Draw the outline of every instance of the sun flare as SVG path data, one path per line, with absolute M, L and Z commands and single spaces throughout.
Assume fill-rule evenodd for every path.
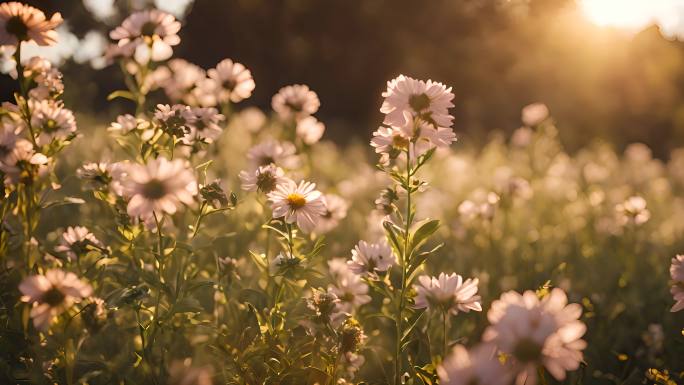
M 587 18 L 594 23 L 600 26 L 614 27 L 635 30 L 640 29 L 652 22 L 657 22 L 663 17 L 667 17 L 668 10 L 673 11 L 675 7 L 675 2 L 668 0 L 654 0 L 650 1 L 642 0 L 580 0 L 580 7 Z

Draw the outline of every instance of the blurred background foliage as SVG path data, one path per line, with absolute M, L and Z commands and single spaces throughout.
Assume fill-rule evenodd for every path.
M 677 39 L 665 36 L 656 25 L 635 33 L 596 25 L 587 20 L 575 0 L 366 0 L 362 1 L 338 0 L 161 0 L 157 6 L 174 7 L 186 17 L 176 55 L 208 69 L 227 56 L 250 67 L 257 84 L 254 96 L 246 103 L 268 109 L 271 96 L 283 85 L 298 83 L 310 84 L 323 101 L 319 115 L 328 127 L 325 137 L 344 143 L 353 138 L 366 141 L 381 119 L 378 108 L 385 81 L 401 73 L 420 78 L 431 78 L 453 86 L 456 97 L 456 130 L 471 143 L 484 143 L 492 130 L 513 131 L 519 124 L 521 107 L 537 100 L 548 104 L 561 130 L 561 141 L 572 152 L 598 137 L 614 144 L 619 151 L 631 142 L 643 142 L 652 148 L 656 156 L 663 158 L 684 139 L 684 45 Z M 102 34 L 89 36 L 89 43 L 98 40 L 134 8 L 149 6 L 144 0 L 95 0 L 75 1 L 39 0 L 28 1 L 49 12 L 61 11 L 71 30 L 79 39 L 94 31 Z M 98 119 L 109 120 L 115 111 L 105 112 L 106 96 L 121 83 L 118 67 L 97 70 L 69 59 L 63 68 L 66 75 L 67 103 L 81 113 L 95 114 Z M 3 101 L 10 98 L 14 82 L 4 75 L 0 80 Z M 97 6 L 113 2 L 114 12 L 97 12 Z M 75 44 L 75 54 L 86 49 L 85 40 Z

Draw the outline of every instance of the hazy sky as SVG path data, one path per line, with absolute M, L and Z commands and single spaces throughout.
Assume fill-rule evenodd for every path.
M 628 31 L 637 32 L 650 25 L 654 22 L 658 24 L 666 35 L 684 39 L 684 0 L 576 0 L 588 19 L 600 26 L 620 28 Z M 100 58 L 107 42 L 106 36 L 95 32 L 90 32 L 80 40 L 69 32 L 68 21 L 59 29 L 60 41 L 56 46 L 48 47 L 27 46 L 23 57 L 27 59 L 34 55 L 41 55 L 56 63 L 73 56 L 76 61 L 81 63 L 90 62 L 96 67 L 104 64 Z M 116 16 L 116 10 L 113 5 L 115 0 L 82 0 L 85 6 L 96 19 L 105 19 Z M 154 0 L 154 6 L 180 17 L 184 14 L 186 9 L 195 0 Z M 0 71 L 5 72 L 13 66 L 5 60 L 12 53 L 0 50 Z M 148 1 L 142 0 L 130 0 L 140 2 L 140 7 L 144 7 Z

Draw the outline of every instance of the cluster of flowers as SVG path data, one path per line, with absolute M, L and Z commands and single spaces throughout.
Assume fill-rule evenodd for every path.
M 380 110 L 385 118 L 369 143 L 378 155 L 384 189 L 375 203 L 377 215 L 370 217 L 382 235 L 358 241 L 347 258 L 322 258 L 323 234 L 330 233 L 348 216 L 349 202 L 337 194 L 323 194 L 307 177 L 311 175 L 310 155 L 326 127 L 313 116 L 321 106 L 317 94 L 304 85 L 285 86 L 273 97 L 274 125 L 280 128 L 280 137 L 268 136 L 246 151 L 247 167 L 238 174 L 241 186 L 256 202 L 253 214 L 266 214 L 262 225 L 252 229 L 248 220 L 235 234 L 214 234 L 202 223 L 239 208 L 237 195 L 227 192 L 206 158 L 235 116 L 234 105 L 250 97 L 256 85 L 247 67 L 228 58 L 207 71 L 187 61 L 172 58 L 181 25 L 172 15 L 155 9 L 136 12 L 110 33 L 109 61 L 120 63 L 127 87 L 110 95 L 134 102 L 136 113 L 118 116 L 108 129 L 126 155 L 125 161 L 85 163 L 76 174 L 109 218 L 99 218 L 95 227 L 67 226 L 56 240 L 35 235 L 41 213 L 56 205 L 85 203 L 72 197 L 49 203 L 45 197 L 61 189 L 54 168 L 58 153 L 78 135 L 74 115 L 60 101 L 64 89 L 60 72 L 42 57 L 21 62 L 22 42 L 32 41 L 45 46 L 55 42 L 59 13 L 48 20 L 40 10 L 15 2 L 0 4 L 0 45 L 14 46 L 20 93 L 0 110 L 0 171 L 4 180 L 0 256 L 16 255 L 7 264 L 11 308 L 2 312 L 8 321 L 0 333 L 26 336 L 22 344 L 55 349 L 52 357 L 23 348 L 17 361 L 55 383 L 81 381 L 197 384 L 228 383 L 350 383 L 361 376 L 367 360 L 365 345 L 384 346 L 380 367 L 393 366 L 393 383 L 488 384 L 534 384 L 548 373 L 560 382 L 582 364 L 586 326 L 581 320 L 582 306 L 570 302 L 564 289 L 543 287 L 536 291 L 506 291 L 486 309 L 488 324 L 479 342 L 469 348 L 453 340 L 459 329 L 452 327 L 452 317 L 484 310 L 480 277 L 466 278 L 456 273 L 427 274 L 429 262 L 444 249 L 442 244 L 428 248 L 441 222 L 424 217 L 419 209 L 431 193 L 424 166 L 456 140 L 451 113 L 454 95 L 443 83 L 419 80 L 402 75 L 388 82 Z M 504 168 L 494 176 L 496 186 L 491 191 L 479 190 L 457 204 L 458 224 L 485 223 L 491 231 L 498 210 L 507 211 L 514 199 L 531 200 L 533 188 L 527 180 Z M 652 218 L 645 199 L 635 194 L 610 207 L 613 220 L 625 228 L 637 228 Z M 538 103 L 523 110 L 523 127 L 512 138 L 520 147 L 530 143 L 533 128 L 548 121 L 548 108 Z M 131 339 L 118 347 L 133 352 L 119 362 L 94 348 L 104 327 Z M 671 265 L 673 312 L 684 309 L 684 256 L 676 256 Z M 212 249 L 218 244 L 239 255 L 239 246 L 225 245 L 235 238 L 245 238 L 251 259 L 220 256 Z M 151 90 L 162 88 L 170 103 L 148 108 Z M 96 371 L 76 358 L 97 351 L 85 361 L 103 361 Z M 270 241 L 274 234 L 281 250 L 272 254 Z M 549 167 L 557 183 L 564 171 Z M 201 289 L 211 293 L 199 301 Z M 430 327 L 437 319 L 442 328 Z M 23 231 L 12 231 L 17 222 Z M 396 333 L 380 333 L 381 327 Z

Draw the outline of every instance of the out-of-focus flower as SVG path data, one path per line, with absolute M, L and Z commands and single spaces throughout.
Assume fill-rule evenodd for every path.
M 237 103 L 250 97 L 255 88 L 255 84 L 250 71 L 241 63 L 234 62 L 230 59 L 225 59 L 218 63 L 216 67 L 208 71 L 209 81 L 211 84 L 210 88 L 214 90 L 216 97 L 220 103 L 226 103 L 228 102 Z
M 55 139 L 66 139 L 77 130 L 76 121 L 72 111 L 65 108 L 59 103 L 48 100 L 30 101 L 31 117 L 31 125 L 40 132 L 36 140 L 39 145 L 46 145 Z
M 274 218 L 282 218 L 288 223 L 296 223 L 299 228 L 304 232 L 308 233 L 314 230 L 317 223 L 326 212 L 325 203 L 321 193 L 315 189 L 316 185 L 310 182 L 301 181 L 298 186 L 293 180 L 286 179 L 283 183 L 276 185 L 276 189 L 268 194 L 268 198 L 271 203 Z
M 301 261 L 299 258 L 283 253 L 279 253 L 269 264 L 269 272 L 274 275 L 284 275 L 296 268 L 300 265 Z
M 482 311 L 480 301 L 480 297 L 477 293 L 479 280 L 470 278 L 464 281 L 462 276 L 453 273 L 448 275 L 444 273 L 440 273 L 439 277 L 432 277 L 425 275 L 418 277 L 419 284 L 414 286 L 417 293 L 415 300 L 415 308 L 427 308 L 447 312 L 455 315 L 459 312 Z
M 92 333 L 98 332 L 103 326 L 106 321 L 107 315 L 107 311 L 105 302 L 103 299 L 96 297 L 91 297 L 87 299 L 89 303 L 85 306 L 81 314 L 82 318 L 87 329 Z
M 522 110 L 521 117 L 523 123 L 528 127 L 533 127 L 538 125 L 548 118 L 549 114 L 549 109 L 545 104 L 541 103 L 534 103 L 524 107 Z
M 296 154 L 296 148 L 291 142 L 280 142 L 273 140 L 267 140 L 256 145 L 248 150 L 247 157 L 252 167 L 256 168 L 260 166 L 265 166 L 271 164 L 288 169 L 292 169 L 297 167 L 299 163 L 299 158 Z
M 400 151 L 408 148 L 410 138 L 406 135 L 405 135 L 401 129 L 397 128 L 381 126 L 373 133 L 373 137 L 371 141 L 371 146 L 375 148 L 376 153 L 383 154 L 389 154 L 394 151 Z
M 472 200 L 464 200 L 458 207 L 458 211 L 461 216 L 470 221 L 479 218 L 486 220 L 492 219 L 495 213 L 497 205 L 500 199 L 498 195 L 492 192 L 485 193 L 482 191 L 477 191 L 473 196 Z
M 338 225 L 340 221 L 346 217 L 348 208 L 348 204 L 346 200 L 339 196 L 334 194 L 326 194 L 323 198 L 325 202 L 326 210 L 319 220 L 319 221 L 314 231 L 319 234 L 324 234 L 329 232 L 334 229 Z
M 172 363 L 169 369 L 169 376 L 168 385 L 212 385 L 213 370 L 210 366 L 196 367 L 191 366 L 191 359 L 187 359 L 183 361 L 177 360 Z
M 55 45 L 58 35 L 55 29 L 61 24 L 63 20 L 60 13 L 53 14 L 51 18 L 47 19 L 44 13 L 39 9 L 17 2 L 9 2 L 0 4 L 0 46 L 7 45 L 16 46 L 23 41 L 32 41 L 41 46 Z
M 312 294 L 306 301 L 308 309 L 314 312 L 312 321 L 316 324 L 321 324 L 325 325 L 330 324 L 334 327 L 338 327 L 345 316 L 339 309 L 339 300 L 337 296 L 329 290 L 317 289 L 313 289 Z
M 2 119 L 0 122 L 0 163 L 4 162 L 12 153 L 16 145 L 18 139 L 17 130 L 21 127 L 14 122 L 9 119 Z
M 151 61 L 162 61 L 171 57 L 173 53 L 172 47 L 180 43 L 180 38 L 177 34 L 181 28 L 181 24 L 170 14 L 156 9 L 151 9 L 134 13 L 128 17 L 123 21 L 122 25 L 110 32 L 110 37 L 114 40 L 118 40 L 118 45 L 124 53 L 131 52 L 138 63 L 145 64 Z
M 357 352 L 362 344 L 364 344 L 367 338 L 360 323 L 353 318 L 348 318 L 340 328 L 338 331 L 338 341 L 339 351 L 342 353 L 352 353 Z
M 121 115 L 116 118 L 116 122 L 111 123 L 108 129 L 110 131 L 114 131 L 119 132 L 124 135 L 138 128 L 139 123 L 140 125 L 140 120 L 133 116 L 129 114 L 124 114 L 126 115 Z
M 534 131 L 528 127 L 520 127 L 514 131 L 511 137 L 511 145 L 518 147 L 526 147 L 533 141 Z
M 96 248 L 101 249 L 103 246 L 101 242 L 85 227 L 79 226 L 74 227 L 68 227 L 62 235 L 59 245 L 55 249 L 56 251 L 65 253 L 70 260 L 75 260 L 81 256 L 89 252 L 93 246 Z
M 19 289 L 23 295 L 20 300 L 33 304 L 30 314 L 36 328 L 43 331 L 47 330 L 52 322 L 53 318 L 65 311 L 75 303 L 86 297 L 90 296 L 92 292 L 92 287 L 79 279 L 75 274 L 56 269 L 54 270 L 49 270 L 43 275 L 33 275 L 26 278 L 19 284 Z
M 299 138 L 306 144 L 310 145 L 314 144 L 320 140 L 325 130 L 325 125 L 312 116 L 308 116 L 298 121 L 296 127 L 296 133 Z
M 277 94 L 272 97 L 272 109 L 284 120 L 289 120 L 293 119 L 298 121 L 315 113 L 320 106 L 320 101 L 317 95 L 314 91 L 310 90 L 308 86 L 304 85 L 292 85 L 281 88 Z
M 352 256 L 351 260 L 347 262 L 349 269 L 356 274 L 363 275 L 367 274 L 374 275 L 378 272 L 386 272 L 396 261 L 396 257 L 392 251 L 391 247 L 386 242 L 376 243 L 368 243 L 362 240 L 355 247 L 351 252 Z
M 55 68 L 53 68 L 51 63 L 46 59 L 40 56 L 36 56 L 31 58 L 24 68 L 24 78 L 32 80 L 35 85 L 29 92 L 30 99 L 41 100 L 49 98 L 55 98 L 61 95 L 65 89 L 62 80 L 62 73 Z
M 379 198 L 374 201 L 376 209 L 387 215 L 391 214 L 394 210 L 394 204 L 399 198 L 397 193 L 395 189 L 390 186 L 382 191 Z
M 48 158 L 44 154 L 35 152 L 32 143 L 24 139 L 18 139 L 10 153 L 6 155 L 0 165 L 0 171 L 5 172 L 5 183 L 14 184 L 21 182 L 30 183 L 32 178 L 38 174 L 48 162 Z
M 193 198 L 198 192 L 195 177 L 191 169 L 183 160 L 177 159 L 170 161 L 163 157 L 149 161 L 146 165 L 134 164 L 127 167 L 127 173 L 123 180 L 124 194 L 130 198 L 127 208 L 128 214 L 132 217 L 140 217 L 144 220 L 150 220 L 154 214 L 160 215 L 164 213 L 173 214 L 177 211 L 181 204 L 189 205 L 193 203 Z
M 673 283 L 671 287 L 671 293 L 673 297 L 676 302 L 671 309 L 672 312 L 676 312 L 684 309 L 684 255 L 678 255 L 672 258 L 672 262 L 670 268 L 670 273 Z
M 538 366 L 543 365 L 559 382 L 565 379 L 567 371 L 577 369 L 582 359 L 582 351 L 587 345 L 582 339 L 587 327 L 579 320 L 582 310 L 578 304 L 568 304 L 566 293 L 555 287 L 547 296 L 540 300 L 535 292 L 527 291 L 521 294 L 511 291 L 503 293 L 499 299 L 493 302 L 487 316 L 491 324 L 485 331 L 483 340 L 494 343 L 501 351 L 511 357 L 509 367 L 517 376 L 517 384 L 536 384 Z
M 336 258 L 328 262 L 330 273 L 334 280 L 333 284 L 329 285 L 329 290 L 339 298 L 340 302 L 340 309 L 347 313 L 351 313 L 353 309 L 370 302 L 371 298 L 368 294 L 369 288 L 367 284 L 357 275 L 350 270 L 344 259 L 340 258 Z
M 460 344 L 454 346 L 451 352 L 437 369 L 440 380 L 440 384 L 449 385 L 469 385 L 473 384 L 502 385 L 506 385 L 510 383 L 510 377 L 496 355 L 496 348 L 488 344 L 481 344 L 469 350 Z
M 647 204 L 645 199 L 639 196 L 630 197 L 622 203 L 616 205 L 615 209 L 618 216 L 618 221 L 623 225 L 632 224 L 637 225 L 641 225 L 645 223 L 650 219 L 651 215 L 650 211 L 647 208 Z
M 160 104 L 156 106 L 156 110 L 154 114 L 154 118 L 166 133 L 178 137 L 183 137 L 191 131 L 190 126 L 194 121 L 196 119 L 194 114 L 189 106 L 178 104 L 171 106 L 167 104 Z
M 212 182 L 206 185 L 200 186 L 200 194 L 203 200 L 209 203 L 213 207 L 217 209 L 228 206 L 229 202 L 228 196 L 222 188 L 220 179 L 217 179 Z M 231 196 L 231 200 L 235 200 L 233 196 Z
M 405 127 L 414 118 L 419 117 L 424 121 L 431 123 L 438 127 L 451 127 L 453 118 L 448 112 L 448 109 L 454 106 L 452 102 L 454 95 L 451 90 L 441 83 L 430 80 L 426 82 L 401 75 L 387 83 L 387 89 L 382 95 L 385 99 L 381 107 L 380 111 L 386 115 L 383 124 L 394 127 Z
M 81 179 L 85 181 L 85 187 L 94 190 L 103 190 L 108 189 L 118 196 L 122 195 L 123 189 L 120 181 L 122 176 L 125 172 L 124 164 L 120 163 L 115 163 L 111 164 L 104 162 L 98 163 L 87 163 L 81 166 L 77 171 L 77 176 Z
M 190 110 L 193 116 L 188 124 L 189 130 L 181 139 L 185 144 L 190 145 L 198 141 L 202 141 L 207 143 L 211 143 L 221 135 L 222 129 L 219 125 L 225 118 L 216 108 L 210 107 L 205 108 L 199 107 L 195 107 Z
M 285 182 L 288 179 L 284 177 L 284 173 L 282 169 L 273 164 L 258 167 L 255 171 L 241 171 L 238 175 L 242 183 L 241 188 L 246 191 L 251 191 L 253 192 L 260 191 L 267 194 L 275 190 L 278 185 Z
M 239 112 L 238 119 L 239 123 L 245 127 L 250 133 L 255 133 L 262 129 L 266 123 L 266 117 L 264 113 L 258 108 L 254 107 L 248 107 L 243 110 Z
M 183 59 L 175 58 L 167 62 L 168 71 L 160 73 L 159 85 L 163 89 L 170 100 L 175 103 L 182 102 L 189 105 L 202 105 L 196 97 L 195 90 L 199 83 L 206 78 L 206 72 L 198 66 Z

